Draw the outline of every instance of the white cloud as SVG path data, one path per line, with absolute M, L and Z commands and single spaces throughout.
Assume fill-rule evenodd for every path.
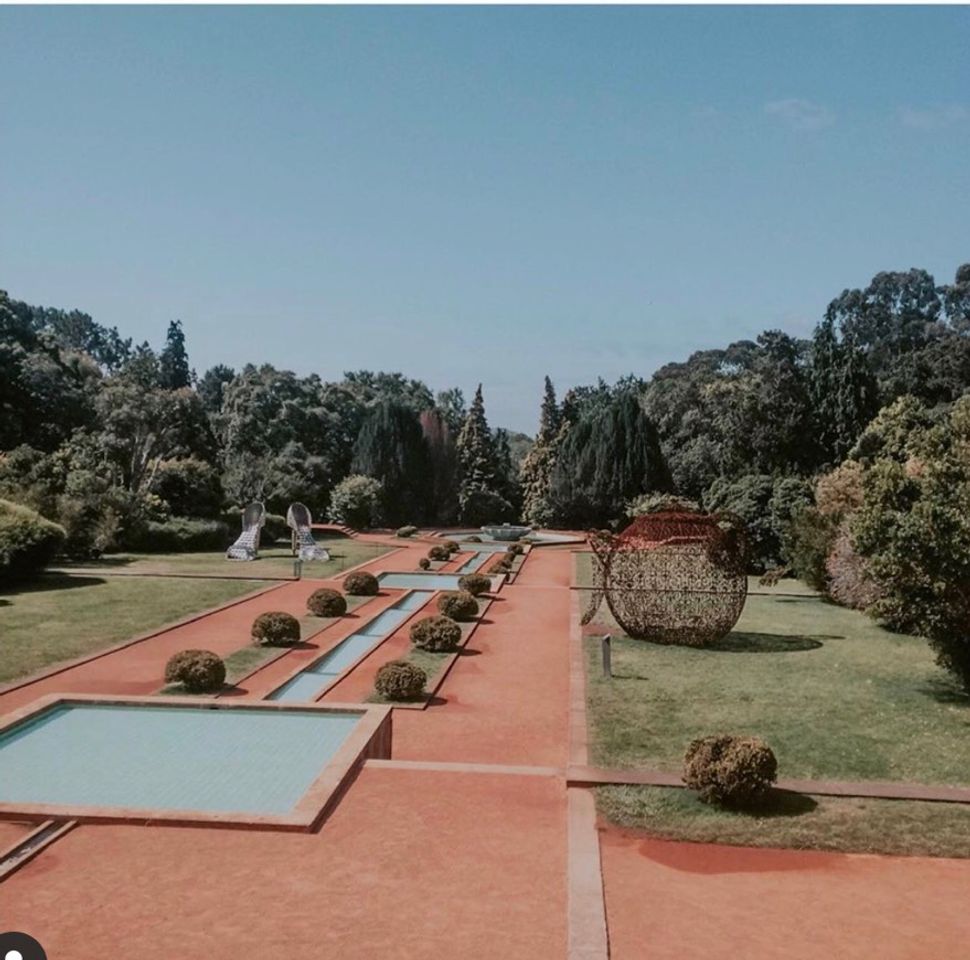
M 899 120 L 903 126 L 923 130 L 936 130 L 970 120 L 970 110 L 960 104 L 950 104 L 935 107 L 923 108 L 902 107 L 899 111 Z
M 816 131 L 832 125 L 835 121 L 835 116 L 827 107 L 804 99 L 793 98 L 767 102 L 764 106 L 765 113 L 778 119 L 793 129 L 804 131 Z

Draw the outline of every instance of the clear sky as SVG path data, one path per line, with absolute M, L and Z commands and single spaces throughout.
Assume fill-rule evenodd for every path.
M 924 266 L 945 282 L 970 255 L 970 8 L 228 8 L 0 8 L 0 287 L 29 302 L 82 309 L 126 334 L 158 344 L 170 319 L 182 318 L 194 367 L 261 361 L 330 379 L 357 368 L 400 370 L 439 389 L 456 383 L 468 393 L 482 379 L 491 423 L 533 432 L 545 372 L 560 387 L 633 372 L 646 377 L 662 363 L 774 327 L 807 335 L 832 297 L 881 270 Z

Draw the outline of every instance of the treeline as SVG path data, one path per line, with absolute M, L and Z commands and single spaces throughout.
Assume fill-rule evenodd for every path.
M 191 369 L 181 323 L 172 322 L 161 350 L 135 343 L 81 313 L 34 307 L 0 295 L 0 497 L 31 507 L 65 528 L 67 552 L 79 555 L 121 548 L 146 548 L 153 544 L 210 546 L 226 537 L 223 521 L 238 526 L 238 506 L 259 498 L 280 514 L 294 499 L 307 503 L 315 515 L 363 525 L 444 524 L 513 520 L 521 509 L 517 466 L 530 442 L 526 436 L 488 427 L 481 388 L 469 406 L 457 387 L 434 395 L 427 385 L 397 373 L 350 372 L 337 382 L 251 364 L 238 371 L 219 364 L 197 377 Z

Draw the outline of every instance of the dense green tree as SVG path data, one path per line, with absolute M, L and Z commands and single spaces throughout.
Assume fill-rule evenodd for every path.
M 878 409 L 878 386 L 871 372 L 864 352 L 848 337 L 840 341 L 832 317 L 826 317 L 817 327 L 813 339 L 811 377 L 811 398 L 822 458 L 833 464 L 844 459 Z
M 383 401 L 392 401 L 408 406 L 417 413 L 434 407 L 434 397 L 428 386 L 421 381 L 409 378 L 399 373 L 375 372 L 363 370 L 345 372 L 342 384 L 363 406 L 370 406 Z
M 481 383 L 479 384 L 456 441 L 458 457 L 458 495 L 460 520 L 464 523 L 477 524 L 509 519 L 512 511 L 511 504 L 502 497 L 498 488 L 496 453 L 494 439 L 486 417 Z
M 586 528 L 614 522 L 624 518 L 628 501 L 644 493 L 670 491 L 671 480 L 655 428 L 632 391 L 623 391 L 608 404 L 591 406 L 565 434 L 559 447 L 551 475 L 550 498 L 557 520 L 565 525 Z
M 887 456 L 873 461 L 864 477 L 864 502 L 852 519 L 851 530 L 855 547 L 866 558 L 868 570 L 881 588 L 869 611 L 892 628 L 926 636 L 941 663 L 970 693 L 970 396 L 957 401 L 947 418 L 930 428 L 915 423 L 913 436 L 902 447 L 922 453 L 903 462 L 899 456 Z
M 513 515 L 520 516 L 522 500 L 522 494 L 518 476 L 518 469 L 514 461 L 509 432 L 502 428 L 498 428 L 494 433 L 494 440 L 496 475 L 495 492 L 511 506 Z
M 197 384 L 197 392 L 205 410 L 210 415 L 217 414 L 221 411 L 225 386 L 233 381 L 236 375 L 232 368 L 222 364 L 217 364 L 206 371 Z
M 458 459 L 455 435 L 443 410 L 437 408 L 420 413 L 420 421 L 429 455 L 429 481 L 431 486 L 430 517 L 433 522 L 447 526 L 456 523 L 458 515 Z
M 373 477 L 381 483 L 383 500 L 381 512 L 385 523 L 395 527 L 407 524 L 423 524 L 428 518 L 430 503 L 434 493 L 430 477 L 430 454 L 418 415 L 412 408 L 398 401 L 383 400 L 371 409 L 364 420 L 355 444 L 352 473 Z
M 187 387 L 191 384 L 192 377 L 185 345 L 185 339 L 180 319 L 170 322 L 167 332 L 165 345 L 159 355 L 159 382 L 163 388 L 172 390 Z
M 436 399 L 436 408 L 444 419 L 453 435 L 457 436 L 467 414 L 467 409 L 462 389 L 454 387 L 438 393 Z
M 540 421 L 534 444 L 522 464 L 520 478 L 523 499 L 522 516 L 527 523 L 537 527 L 547 526 L 554 518 L 550 496 L 551 477 L 554 458 L 554 449 L 558 439 L 562 422 L 554 386 L 550 378 L 546 375 L 544 383 L 544 393 L 540 411 Z

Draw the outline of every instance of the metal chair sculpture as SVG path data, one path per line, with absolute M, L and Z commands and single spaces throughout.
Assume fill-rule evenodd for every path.
M 247 561 L 255 560 L 258 556 L 259 543 L 261 529 L 265 521 L 265 508 L 263 502 L 253 502 L 246 506 L 242 514 L 242 533 L 226 552 L 226 559 L 230 560 Z
M 663 644 L 705 646 L 716 642 L 731 632 L 743 609 L 747 592 L 747 542 L 742 522 L 733 517 L 695 512 L 663 511 L 639 517 L 618 536 L 605 532 L 592 534 L 594 586 L 582 623 L 591 622 L 604 599 L 618 624 L 631 637 Z
M 299 556 L 300 560 L 306 562 L 315 560 L 326 561 L 330 559 L 330 553 L 314 541 L 311 528 L 312 519 L 309 509 L 301 503 L 292 503 L 288 509 L 286 521 L 292 532 L 292 551 L 295 556 Z

